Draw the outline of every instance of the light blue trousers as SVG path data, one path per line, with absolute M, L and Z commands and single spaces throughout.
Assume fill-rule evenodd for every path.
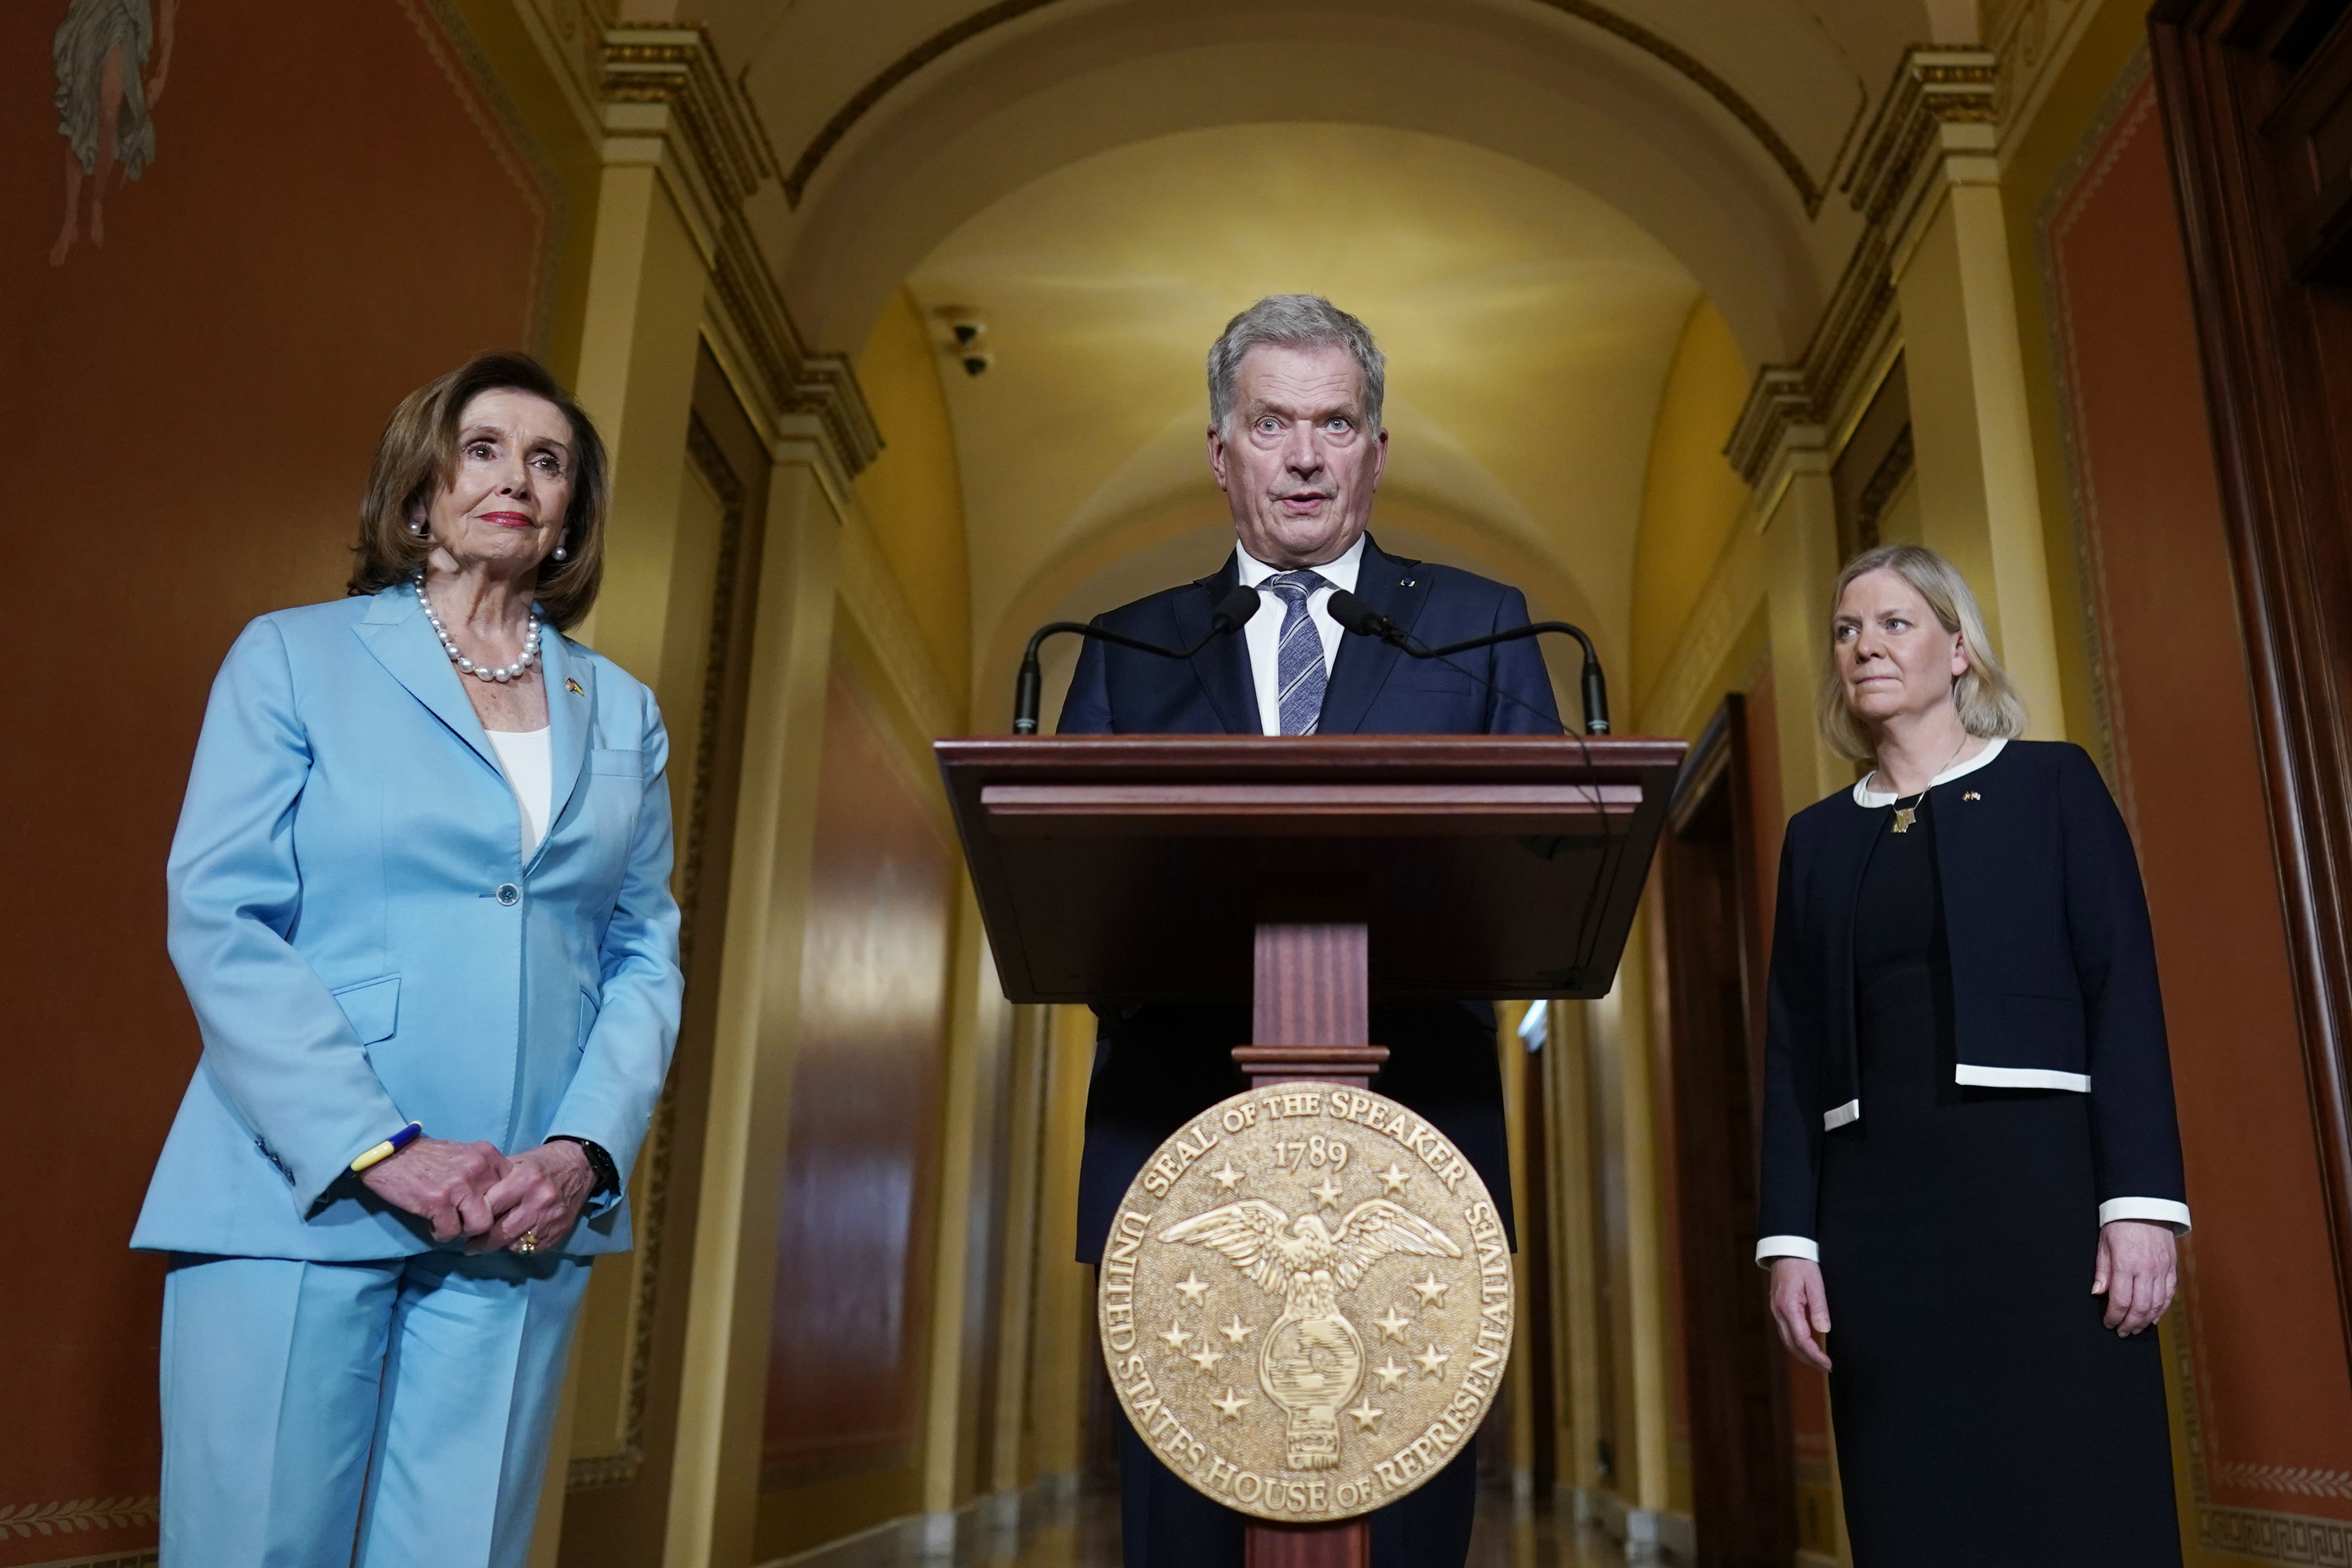
M 437 1253 L 361 1265 L 175 1255 L 166 1279 L 161 1359 L 163 1432 L 162 1568 L 518 1568 L 526 1561 L 569 1341 L 590 1270 L 585 1260 Z

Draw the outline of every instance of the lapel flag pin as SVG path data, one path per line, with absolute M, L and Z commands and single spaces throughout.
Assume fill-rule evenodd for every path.
M 584 689 L 576 679 L 567 678 L 566 684 L 567 690 L 571 693 L 580 695 L 585 695 Z
M 1980 794 L 1972 791 L 1965 793 L 1962 798 L 1966 801 L 1979 801 L 1982 798 Z

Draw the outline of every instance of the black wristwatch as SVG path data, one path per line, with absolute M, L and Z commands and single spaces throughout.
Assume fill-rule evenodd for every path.
M 546 1142 L 571 1142 L 582 1148 L 589 1162 L 596 1181 L 589 1194 L 592 1198 L 620 1191 L 621 1184 L 614 1162 L 602 1146 L 587 1139 L 572 1135 L 553 1134 Z

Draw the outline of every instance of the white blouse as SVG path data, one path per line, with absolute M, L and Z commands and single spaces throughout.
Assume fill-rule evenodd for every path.
M 521 860 L 529 862 L 545 833 L 551 810 L 552 787 L 551 728 L 525 731 L 486 731 L 501 769 L 517 798 L 521 818 Z

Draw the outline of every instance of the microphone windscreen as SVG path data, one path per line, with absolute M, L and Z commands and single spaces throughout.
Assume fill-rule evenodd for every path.
M 1346 590 L 1335 590 L 1327 603 L 1327 608 L 1333 620 L 1348 633 L 1373 637 L 1382 636 L 1388 617 L 1366 601 Z
M 1260 608 L 1262 598 L 1258 589 L 1244 584 L 1237 584 L 1222 598 L 1213 611 L 1211 622 L 1213 632 L 1221 634 L 1229 633 L 1244 626 Z

